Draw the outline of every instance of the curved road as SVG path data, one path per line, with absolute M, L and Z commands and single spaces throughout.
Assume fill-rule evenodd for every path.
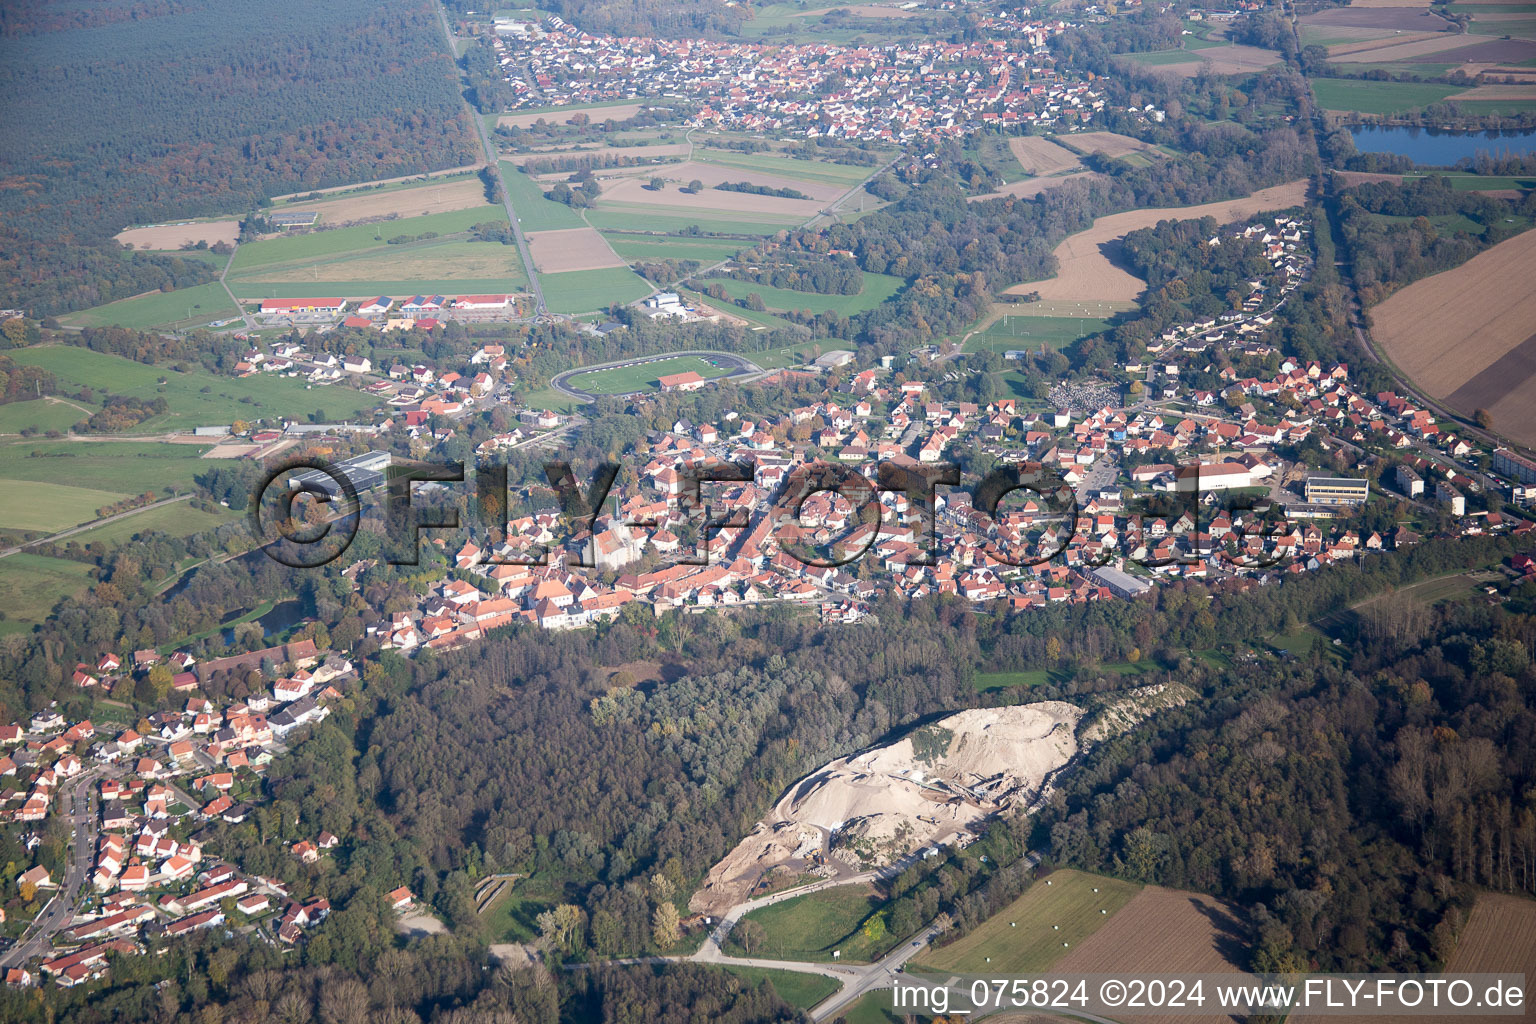
M 731 373 L 710 380 L 722 380 L 745 375 L 764 372 L 760 367 L 740 354 L 703 350 L 681 351 L 579 367 L 564 371 L 551 379 L 550 386 L 560 393 L 584 403 L 590 403 L 601 397 L 620 397 L 624 395 L 643 393 L 651 389 L 644 388 L 618 395 L 601 395 L 570 386 L 568 382 L 571 378 L 590 372 L 648 364 L 683 357 L 693 356 L 713 359 L 722 365 L 732 367 Z

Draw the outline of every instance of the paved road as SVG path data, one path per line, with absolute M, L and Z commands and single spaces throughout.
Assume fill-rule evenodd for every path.
M 635 359 L 627 359 L 606 363 L 579 367 L 559 373 L 549 383 L 553 389 L 580 402 L 591 403 L 599 397 L 619 397 L 600 395 L 569 386 L 568 380 L 577 375 L 600 370 L 648 364 L 680 357 L 695 356 L 714 359 L 723 364 L 733 366 L 732 372 L 715 380 L 755 373 L 763 372 L 761 368 L 740 354 L 703 350 L 673 352 Z M 645 388 L 628 394 L 640 393 L 651 389 Z
M 475 127 L 491 172 L 495 177 L 500 189 L 502 203 L 509 219 L 535 302 L 534 315 L 535 319 L 549 314 L 528 245 L 508 191 L 500 179 L 499 151 L 490 135 L 484 120 L 465 99 L 464 109 Z M 453 34 L 444 8 L 438 4 L 437 11 L 450 56 L 456 55 Z M 461 85 L 467 86 L 461 75 Z
M 255 322 L 251 314 L 247 313 L 244 306 L 240 302 L 229 287 L 226 280 L 227 275 L 237 252 L 239 243 L 237 239 L 224 267 L 220 270 L 219 281 L 240 314 L 246 330 L 256 331 L 259 325 Z
M 91 521 L 47 537 L 27 542 L 0 550 L 0 559 L 9 556 L 31 547 L 65 539 L 76 534 L 128 517 L 189 499 L 192 495 L 182 495 L 175 497 L 161 500 L 144 506 Z
M 59 794 L 58 812 L 75 827 L 74 853 L 65 877 L 54 897 L 32 923 L 19 942 L 0 957 L 0 970 L 6 970 L 43 954 L 48 948 L 54 935 L 65 928 L 73 918 L 75 904 L 93 865 L 97 818 L 95 782 L 99 776 L 96 771 L 87 771 L 62 787 Z

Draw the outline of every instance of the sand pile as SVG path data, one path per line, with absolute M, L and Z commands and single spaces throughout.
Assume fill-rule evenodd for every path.
M 976 824 L 1006 808 L 1029 805 L 1044 793 L 1051 777 L 1079 753 L 1077 730 L 1085 711 L 1066 702 L 1044 702 L 1013 707 L 966 710 L 919 728 L 891 744 L 834 761 L 796 783 L 742 842 L 712 870 L 691 906 L 700 913 L 719 913 L 750 895 L 754 886 L 773 868 L 787 864 L 799 872 L 840 862 L 846 871 L 884 866 L 922 848 L 969 839 Z

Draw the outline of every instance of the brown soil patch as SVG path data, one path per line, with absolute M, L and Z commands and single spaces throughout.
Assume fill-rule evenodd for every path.
M 160 225 L 125 229 L 114 236 L 117 241 L 132 248 L 162 250 L 178 249 L 184 245 L 204 241 L 211 246 L 219 242 L 234 244 L 239 234 L 239 220 L 221 220 L 217 221 Z
M 1301 24 L 1305 27 L 1349 27 L 1369 29 L 1387 29 L 1406 32 L 1433 32 L 1445 28 L 1447 23 L 1424 7 L 1407 4 L 1373 5 L 1353 3 L 1348 7 L 1328 10 L 1302 17 Z
M 1244 45 L 1234 45 L 1194 51 L 1201 61 L 1208 66 L 1212 73 L 1226 75 L 1244 74 L 1270 67 L 1280 61 L 1280 55 L 1275 51 Z
M 1051 967 L 1052 975 L 1113 974 L 1120 977 L 1242 973 L 1246 959 L 1241 914 L 1234 906 L 1201 894 L 1148 886 L 1090 937 Z M 1232 1018 L 1172 1013 L 1164 1015 L 1134 1017 L 1139 1024 L 1194 1024 Z
M 617 256 L 599 232 L 592 228 L 579 228 L 527 233 L 526 237 L 536 269 L 541 273 L 554 273 L 624 266 L 625 262 Z
M 1413 33 L 1395 33 L 1377 38 L 1335 44 L 1327 47 L 1329 58 L 1334 59 L 1353 57 L 1364 59 L 1363 55 L 1397 48 L 1414 46 L 1427 42 L 1436 43 L 1424 51 L 1451 48 L 1463 40 L 1463 36 L 1436 30 L 1431 32 Z
M 390 216 L 409 217 L 485 206 L 489 209 L 483 183 L 475 177 L 445 181 L 440 184 L 424 184 L 420 187 L 356 195 L 343 198 L 297 203 L 281 207 L 281 212 L 317 212 L 326 226 L 337 226 L 357 221 Z
M 1096 172 L 1084 170 L 1074 173 L 1045 178 L 1030 178 L 1001 186 L 994 192 L 982 195 L 967 196 L 967 201 L 972 202 L 986 201 L 1011 196 L 1017 198 L 1031 198 L 1043 192 L 1063 185 L 1071 181 L 1099 176 Z
M 1081 166 L 1077 154 L 1048 138 L 1036 136 L 1015 137 L 1009 140 L 1009 148 L 1023 169 L 1031 175 L 1046 176 L 1079 169 Z
M 578 114 L 586 114 L 593 123 L 609 120 L 627 120 L 640 112 L 642 105 L 638 103 L 620 103 L 577 110 L 572 110 L 562 107 L 551 107 L 518 114 L 501 116 L 497 121 L 498 127 L 513 127 L 528 128 L 543 120 L 550 124 L 563 125 L 570 123 L 570 119 Z
M 1503 894 L 1482 894 L 1477 900 L 1444 972 L 1450 974 L 1476 973 L 1511 974 L 1524 973 L 1528 979 L 1536 975 L 1536 901 Z M 1381 1024 L 1382 1016 L 1306 1014 L 1290 1016 L 1290 1024 Z M 1414 1017 L 1417 1022 L 1457 1022 L 1501 1019 L 1493 1016 L 1463 1014 L 1454 1016 Z
M 1395 363 L 1430 394 L 1468 416 L 1481 407 L 1492 413 L 1494 429 L 1524 444 L 1536 443 L 1536 294 L 1530 287 L 1530 268 L 1536 260 L 1536 232 L 1526 232 L 1478 255 L 1458 268 L 1418 281 L 1393 295 L 1372 310 L 1374 334 Z
M 1449 100 L 1518 100 L 1527 101 L 1536 100 L 1536 84 L 1528 85 L 1483 85 L 1452 95 Z
M 1061 137 L 1062 144 L 1082 153 L 1095 153 L 1114 158 L 1147 151 L 1161 155 L 1151 144 L 1135 138 L 1107 131 L 1093 132 L 1079 133 Z
M 1437 60 L 1446 62 L 1517 62 L 1536 59 L 1536 41 L 1521 39 L 1491 40 L 1446 51 Z
M 1007 289 L 1008 293 L 1019 294 L 1038 291 L 1043 300 L 1082 302 L 1105 301 L 1136 301 L 1146 283 L 1111 262 L 1107 248 L 1130 231 L 1153 226 L 1163 220 L 1197 219 L 1208 215 L 1224 223 L 1268 210 L 1299 206 L 1305 199 L 1307 181 L 1298 181 L 1262 190 L 1244 198 L 1181 208 L 1135 210 L 1100 218 L 1090 228 L 1068 237 L 1054 251 L 1058 264 L 1057 276 L 1049 280 L 1018 284 Z

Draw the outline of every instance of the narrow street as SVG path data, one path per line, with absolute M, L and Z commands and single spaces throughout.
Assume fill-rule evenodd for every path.
M 60 788 L 58 812 L 74 828 L 75 840 L 68 870 L 53 897 L 16 944 L 0 956 L 0 970 L 6 970 L 45 953 L 55 935 L 68 926 L 74 915 L 74 908 L 93 864 L 96 838 L 97 800 L 95 785 L 100 773 L 89 770 Z

